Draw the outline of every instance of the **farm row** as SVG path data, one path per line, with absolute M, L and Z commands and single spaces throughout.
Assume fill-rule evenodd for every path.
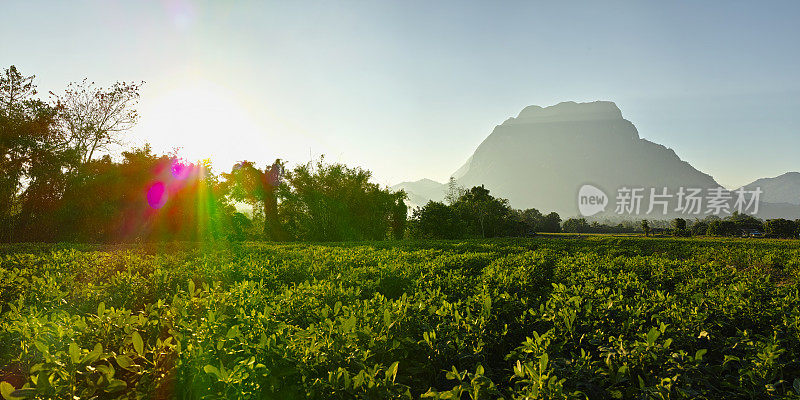
M 706 240 L 584 237 L 452 242 L 405 241 L 330 245 L 244 243 L 209 248 L 186 244 L 118 247 L 19 245 L 0 247 L 0 389 L 4 398 L 318 398 L 323 399 L 394 398 L 490 399 L 499 398 L 797 398 L 800 393 L 800 245 L 795 241 Z

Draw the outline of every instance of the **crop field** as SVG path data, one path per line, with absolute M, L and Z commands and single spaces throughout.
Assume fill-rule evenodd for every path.
M 723 239 L 663 239 L 592 237 L 420 242 L 411 241 L 335 244 L 280 244 L 252 243 L 200 246 L 188 243 L 107 247 L 82 245 L 13 245 L 0 247 L 0 386 L 3 398 L 191 398 L 338 399 L 439 398 L 443 399 L 550 398 L 724 398 L 729 399 L 800 398 L 800 245 L 798 241 Z

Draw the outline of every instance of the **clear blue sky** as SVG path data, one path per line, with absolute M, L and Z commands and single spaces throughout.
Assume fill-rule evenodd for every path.
M 131 135 L 132 145 L 150 140 L 159 151 L 181 146 L 188 157 L 211 157 L 221 170 L 240 158 L 264 162 L 280 157 L 298 163 L 324 152 L 329 159 L 370 168 L 380 183 L 390 184 L 427 177 L 442 181 L 458 168 L 495 126 L 527 105 L 551 105 L 561 101 L 612 100 L 637 127 L 642 137 L 671 147 L 683 158 L 729 187 L 800 168 L 800 2 L 642 2 L 506 2 L 384 1 L 301 2 L 89 1 L 49 2 L 7 0 L 0 3 L 0 65 L 16 64 L 25 74 L 36 74 L 41 91 L 62 90 L 67 82 L 87 77 L 105 85 L 116 80 L 145 80 L 139 125 Z

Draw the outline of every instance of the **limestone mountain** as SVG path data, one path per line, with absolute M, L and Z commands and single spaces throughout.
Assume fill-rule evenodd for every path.
M 699 171 L 678 157 L 673 150 L 641 138 L 635 126 L 623 117 L 621 111 L 613 102 L 597 101 L 588 103 L 565 102 L 549 107 L 530 106 L 496 127 L 464 165 L 454 175 L 460 184 L 466 187 L 483 184 L 495 195 L 509 199 L 513 207 L 522 209 L 532 207 L 542 210 L 555 211 L 566 216 L 577 215 L 577 192 L 582 185 L 591 184 L 603 190 L 613 199 L 618 189 L 625 187 L 660 188 L 665 187 L 673 189 L 680 187 L 712 188 L 720 186 L 712 177 Z

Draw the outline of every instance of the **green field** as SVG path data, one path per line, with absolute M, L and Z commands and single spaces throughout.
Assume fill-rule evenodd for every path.
M 180 244 L 97 247 L 82 245 L 17 245 L 0 247 L 0 388 L 4 397 L 75 398 L 263 398 L 375 399 L 424 397 L 458 399 L 533 398 L 799 398 L 800 389 L 800 241 L 614 238 L 608 237 L 551 237 L 534 239 L 451 242 L 387 242 L 326 245 L 249 243 L 215 246 Z

